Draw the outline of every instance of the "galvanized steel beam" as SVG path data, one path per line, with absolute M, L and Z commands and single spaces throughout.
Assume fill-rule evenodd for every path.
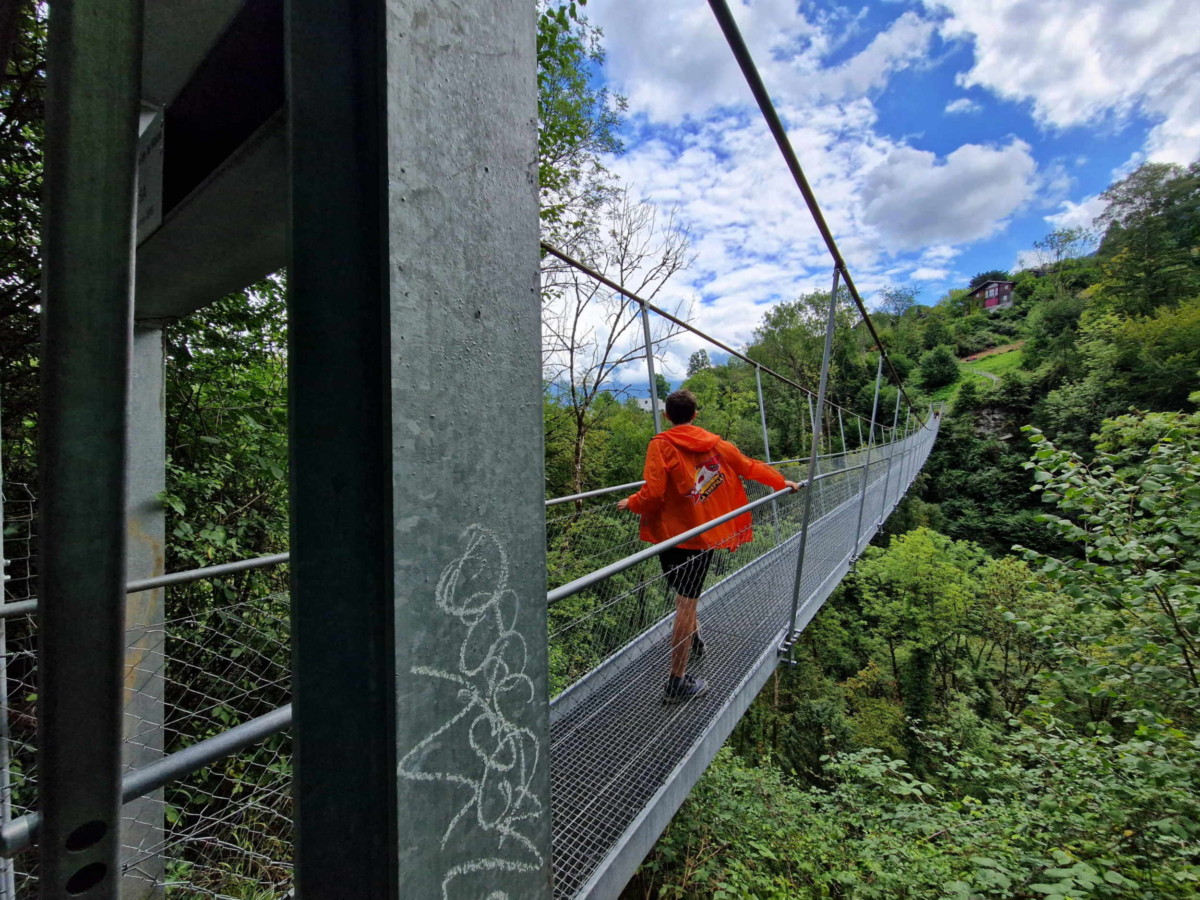
M 126 579 L 141 579 L 162 576 L 164 567 L 165 518 L 160 495 L 165 488 L 165 427 L 166 423 L 163 332 L 160 325 L 138 323 L 133 331 L 129 408 Z M 164 590 L 160 587 L 126 594 L 123 765 L 126 770 L 142 769 L 160 760 L 164 752 L 164 704 L 166 649 Z M 137 865 L 123 865 L 121 900 L 146 900 L 163 896 L 164 861 L 161 852 L 165 822 L 162 792 L 126 804 L 122 811 L 122 861 L 137 861 Z
M 288 12 L 293 236 L 289 276 L 292 541 L 298 891 L 301 896 L 378 898 L 464 896 L 549 897 L 550 841 L 540 350 L 534 7 L 525 1 L 293 0 Z
M 42 481 L 40 578 L 42 598 L 39 668 L 39 786 L 44 825 L 39 862 L 39 891 L 44 900 L 67 896 L 114 900 L 119 892 L 120 796 L 124 635 L 126 424 L 132 313 L 134 186 L 138 133 L 142 8 L 139 0 L 65 0 L 50 7 L 46 144 L 41 430 L 39 469 Z

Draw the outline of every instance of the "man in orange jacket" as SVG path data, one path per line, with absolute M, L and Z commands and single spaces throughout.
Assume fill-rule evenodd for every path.
M 673 427 L 654 436 L 648 446 L 644 468 L 644 486 L 634 495 L 618 502 L 617 507 L 641 515 L 640 539 L 656 544 L 692 529 L 749 503 L 739 476 L 755 480 L 775 490 L 800 487 L 766 465 L 743 455 L 734 444 L 692 424 L 697 412 L 696 397 L 688 390 L 679 390 L 668 396 L 664 409 Z M 706 680 L 685 673 L 692 648 L 701 656 L 705 645 L 698 632 L 697 605 L 714 549 L 733 550 L 752 539 L 752 515 L 746 512 L 658 555 L 667 582 L 676 592 L 676 614 L 673 631 L 670 675 L 663 700 L 674 704 L 695 697 L 707 690 Z

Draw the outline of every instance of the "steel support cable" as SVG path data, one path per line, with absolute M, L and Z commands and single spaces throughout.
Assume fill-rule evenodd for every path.
M 895 382 L 909 407 L 914 407 L 904 388 L 902 380 L 892 363 L 866 308 L 853 282 L 830 229 L 822 213 L 768 92 L 725 0 L 709 0 L 709 4 L 743 73 L 773 136 L 822 236 L 838 270 L 864 322 L 885 360 Z
M 696 328 L 690 324 L 644 299 L 585 264 L 542 240 L 541 248 L 561 261 L 605 285 L 662 317 L 709 342 L 723 351 L 753 366 L 783 383 L 798 389 L 811 397 L 815 394 L 812 390 L 786 377 Z M 838 409 L 849 415 L 862 419 L 861 414 L 829 402 L 832 408 Z

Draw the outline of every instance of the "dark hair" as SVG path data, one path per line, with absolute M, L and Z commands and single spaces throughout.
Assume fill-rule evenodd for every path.
M 665 408 L 666 414 L 672 423 L 677 425 L 690 423 L 696 414 L 697 406 L 696 397 L 689 390 L 681 389 L 670 394 L 666 399 Z

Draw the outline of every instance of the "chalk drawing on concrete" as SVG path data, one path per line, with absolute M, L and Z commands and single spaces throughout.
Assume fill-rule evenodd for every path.
M 440 841 L 444 850 L 457 828 L 477 829 L 470 840 L 485 849 L 488 835 L 496 842 L 483 856 L 453 865 L 443 874 L 443 897 L 448 899 L 476 877 L 542 870 L 545 860 L 532 836 L 546 810 L 532 787 L 540 762 L 537 734 L 521 724 L 537 694 L 533 680 L 527 675 L 527 644 L 516 627 L 520 601 L 509 585 L 509 559 L 497 535 L 480 525 L 472 525 L 460 537 L 463 553 L 441 572 L 434 597 L 439 609 L 466 627 L 453 668 L 413 666 L 411 672 L 456 686 L 457 711 L 442 725 L 415 745 L 398 763 L 399 776 L 408 780 L 449 782 L 469 789 L 469 799 L 451 816 Z M 507 900 L 509 895 L 492 884 L 487 895 L 491 900 Z M 464 763 L 463 745 L 471 749 Z

